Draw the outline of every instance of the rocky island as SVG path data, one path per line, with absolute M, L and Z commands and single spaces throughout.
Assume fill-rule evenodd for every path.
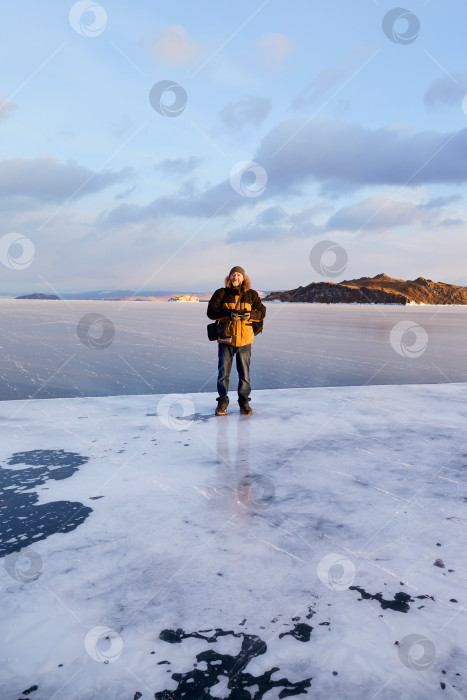
M 14 298 L 17 299 L 37 299 L 54 300 L 58 300 L 61 298 L 55 295 L 49 295 L 41 293 L 32 293 L 34 294 L 25 295 L 17 297 Z
M 334 303 L 371 303 L 399 304 L 404 305 L 412 303 L 423 304 L 458 304 L 463 305 L 467 304 L 467 287 L 438 282 L 420 277 L 414 280 L 404 280 L 392 278 L 383 273 L 371 277 L 364 277 L 352 280 L 346 280 L 339 283 L 323 282 L 312 283 L 304 287 L 300 286 L 295 289 L 279 292 L 272 292 L 263 299 L 267 301 Z

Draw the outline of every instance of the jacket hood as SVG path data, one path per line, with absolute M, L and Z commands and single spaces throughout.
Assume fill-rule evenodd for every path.
M 250 288 L 250 280 L 248 276 L 245 276 L 240 288 L 241 288 L 242 292 L 247 292 Z M 232 286 L 229 275 L 225 279 L 225 287 L 232 287 Z

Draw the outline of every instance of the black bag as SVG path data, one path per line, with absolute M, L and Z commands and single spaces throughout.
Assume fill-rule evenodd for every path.
M 218 338 L 218 333 L 217 329 L 218 327 L 218 322 L 216 321 L 207 325 L 207 329 L 208 339 L 211 341 L 216 341 Z
M 253 331 L 255 336 L 262 332 L 263 330 L 263 320 L 261 320 L 261 321 L 253 323 Z
M 230 322 L 220 323 L 217 319 L 216 321 L 207 325 L 207 329 L 208 339 L 211 341 L 215 341 L 219 339 L 224 340 L 230 339 L 230 335 L 229 330 Z

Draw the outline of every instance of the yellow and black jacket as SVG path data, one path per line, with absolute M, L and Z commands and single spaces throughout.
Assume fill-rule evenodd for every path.
M 249 282 L 249 278 L 246 276 L 240 288 L 233 288 L 228 277 L 226 279 L 224 288 L 217 289 L 214 293 L 209 302 L 207 312 L 208 318 L 222 322 L 230 321 L 231 311 L 235 309 L 239 296 L 239 292 L 241 289 L 242 295 L 238 310 L 242 310 L 250 312 L 250 319 L 247 321 L 231 321 L 230 333 L 231 341 L 218 341 L 238 347 L 251 344 L 254 338 L 254 323 L 259 324 L 264 318 L 266 314 L 266 307 L 262 304 L 258 293 L 254 290 L 250 289 Z

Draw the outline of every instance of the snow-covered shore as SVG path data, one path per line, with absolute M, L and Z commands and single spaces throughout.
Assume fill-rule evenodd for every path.
M 33 700 L 101 698 L 112 699 L 196 697 L 195 688 L 203 686 L 207 697 L 227 698 L 232 687 L 267 699 L 308 692 L 312 697 L 373 698 L 467 697 L 465 616 L 467 571 L 464 542 L 467 519 L 465 460 L 467 441 L 467 384 L 345 387 L 254 391 L 251 417 L 239 415 L 234 400 L 225 419 L 213 417 L 214 393 L 13 401 L 0 403 L 0 452 L 3 489 L 2 529 L 5 566 L 0 571 L 3 647 L 0 680 L 3 700 L 17 700 L 26 689 Z

